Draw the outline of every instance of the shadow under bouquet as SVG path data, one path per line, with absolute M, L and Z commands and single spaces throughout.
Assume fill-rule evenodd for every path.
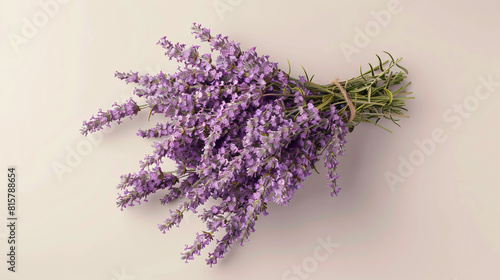
M 317 84 L 304 70 L 305 76 L 294 78 L 270 61 L 268 56 L 258 56 L 254 48 L 243 51 L 238 44 L 221 35 L 211 35 L 210 30 L 194 23 L 192 33 L 203 42 L 210 45 L 211 53 L 198 53 L 199 46 L 187 46 L 178 43 L 174 44 L 164 37 L 157 43 L 166 50 L 165 55 L 181 64 L 175 74 L 140 75 L 136 72 L 118 72 L 114 75 L 128 83 L 138 84 L 133 93 L 146 101 L 142 105 L 131 99 L 123 104 L 114 104 L 112 109 L 99 112 L 83 123 L 81 131 L 83 135 L 97 131 L 115 121 L 119 124 L 126 117 L 132 117 L 142 111 L 149 114 L 163 114 L 166 118 L 164 122 L 138 132 L 141 137 L 159 139 L 153 145 L 153 152 L 140 161 L 140 171 L 122 176 L 117 188 L 121 190 L 116 203 L 122 209 L 147 200 L 150 194 L 162 190 L 166 194 L 159 200 L 163 204 L 176 201 L 179 206 L 158 227 L 164 233 L 174 226 L 179 226 L 186 211 L 196 213 L 206 225 L 206 230 L 197 233 L 193 244 L 187 245 L 181 259 L 190 260 L 212 241 L 216 242 L 215 248 L 205 260 L 210 266 L 217 263 L 234 244 L 242 245 L 250 235 L 260 214 L 267 215 L 266 207 L 272 201 L 280 205 L 287 205 L 296 190 L 301 188 L 304 180 L 316 170 L 315 165 L 322 159 L 328 170 L 326 176 L 332 197 L 339 194 L 336 170 L 338 156 L 344 154 L 345 137 L 358 123 L 367 122 L 380 126 L 377 122 L 384 117 L 395 122 L 404 115 L 405 99 L 411 99 L 405 89 L 410 83 L 403 83 L 407 71 L 387 52 L 389 59 L 383 63 L 378 55 L 378 64 L 356 77 L 343 81 L 334 80 L 329 84 Z M 162 164 L 167 158 L 176 162 L 177 170 L 162 170 Z M 209 200 L 215 201 L 213 206 L 200 209 Z

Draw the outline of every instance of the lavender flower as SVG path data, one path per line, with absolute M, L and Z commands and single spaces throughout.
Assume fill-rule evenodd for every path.
M 140 111 L 140 107 L 131 99 L 125 103 L 119 106 L 116 102 L 112 105 L 116 108 L 106 111 L 99 110 L 99 111 L 96 117 L 93 116 L 88 122 L 86 121 L 83 122 L 83 127 L 80 132 L 84 135 L 101 130 L 105 124 L 108 128 L 110 123 L 116 120 L 119 125 L 121 123 L 121 119 L 125 118 L 126 116 L 130 116 L 132 119 L 132 115 L 136 115 Z
M 123 175 L 118 188 L 123 190 L 123 194 L 119 194 L 117 204 L 122 209 L 147 200 L 149 195 L 160 190 L 166 192 L 160 202 L 166 204 L 178 198 L 184 198 L 166 220 L 157 226 L 163 233 L 175 226 L 179 226 L 186 211 L 197 213 L 208 229 L 197 234 L 194 243 L 186 246 L 181 259 L 189 261 L 215 239 L 216 246 L 205 261 L 211 266 L 217 263 L 234 244 L 242 245 L 254 230 L 259 214 L 268 215 L 267 204 L 271 201 L 280 205 L 288 205 L 306 177 L 310 175 L 321 158 L 328 169 L 327 178 L 331 196 L 337 196 L 339 192 L 336 170 L 338 156 L 344 154 L 347 133 L 361 122 L 376 123 L 382 117 L 395 121 L 394 116 L 402 116 L 405 97 L 404 86 L 393 92 L 389 91 L 391 86 L 401 83 L 406 76 L 400 72 L 395 74 L 388 71 L 395 66 L 405 70 L 392 57 L 388 65 L 379 60 L 379 65 L 347 82 L 320 85 L 312 82 L 308 75 L 293 78 L 279 68 L 277 64 L 269 61 L 269 56 L 259 56 L 254 48 L 242 51 L 240 45 L 221 35 L 212 36 L 210 30 L 194 24 L 192 29 L 195 37 L 210 45 L 211 53 L 199 54 L 199 46 L 188 46 L 178 43 L 174 44 L 163 37 L 158 42 L 169 59 L 181 64 L 175 74 L 140 75 L 136 72 L 118 72 L 114 75 L 128 83 L 138 84 L 133 93 L 146 101 L 140 107 L 132 99 L 122 105 L 114 104 L 115 108 L 105 112 L 99 110 L 98 115 L 85 122 L 81 132 L 86 135 L 125 117 L 135 115 L 142 109 L 149 108 L 149 114 L 163 114 L 168 121 L 137 132 L 138 137 L 159 139 L 153 145 L 153 153 L 142 159 L 138 173 Z M 174 160 L 177 166 L 176 170 L 164 172 L 161 167 L 165 159 Z M 212 199 L 219 204 L 200 210 L 200 206 Z M 353 101 L 347 93 L 356 95 Z M 215 236 L 222 231 L 220 239 Z
M 119 189 L 125 189 L 123 195 L 119 195 L 117 204 L 121 207 L 122 210 L 128 206 L 134 206 L 134 202 L 142 203 L 139 201 L 142 199 L 147 202 L 147 196 L 161 189 L 169 189 L 179 181 L 177 177 L 169 173 L 163 173 L 160 167 L 156 167 L 153 171 L 148 172 L 144 170 L 139 171 L 137 174 L 132 174 L 122 175 L 122 182 L 116 187 Z M 130 186 L 133 190 L 129 190 Z

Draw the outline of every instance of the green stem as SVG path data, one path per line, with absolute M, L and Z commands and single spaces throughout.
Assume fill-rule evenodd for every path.
M 392 91 L 391 89 L 403 83 L 405 77 L 406 69 L 397 64 L 401 59 L 394 60 L 390 54 L 391 59 L 384 62 L 379 59 L 379 64 L 375 67 L 371 66 L 369 71 L 363 72 L 358 76 L 348 80 L 339 82 L 344 88 L 348 94 L 355 108 L 355 116 L 351 123 L 346 124 L 352 130 L 359 122 L 366 122 L 374 124 L 390 132 L 392 132 L 376 122 L 382 118 L 391 119 L 397 126 L 397 120 L 393 117 L 407 117 L 403 113 L 406 100 L 415 98 L 406 96 L 412 92 L 403 92 L 410 83 L 408 83 Z M 329 110 L 331 104 L 337 107 L 340 115 L 346 110 L 350 115 L 354 113 L 349 111 L 346 99 L 338 87 L 332 84 L 322 85 L 308 81 L 303 84 L 313 94 L 304 96 L 307 99 L 318 99 L 313 103 L 320 111 Z M 393 72 L 395 66 L 405 71 Z M 289 77 L 291 80 L 301 84 L 299 79 Z M 377 119 L 373 122 L 371 119 Z

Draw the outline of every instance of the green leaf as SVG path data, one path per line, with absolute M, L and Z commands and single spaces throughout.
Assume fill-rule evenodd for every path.
M 317 174 L 321 174 L 319 172 L 316 168 L 314 164 L 312 164 L 313 169 L 315 170 Z
M 364 75 L 362 71 L 362 67 L 360 65 L 360 75 L 363 79 L 366 83 L 367 82 L 366 77 L 365 79 Z
M 326 99 L 323 98 L 322 103 L 323 104 L 321 104 L 316 108 L 319 110 L 320 110 L 324 107 L 330 104 L 333 100 L 333 93 L 332 95 L 328 95 Z
M 383 66 L 381 59 L 379 55 L 376 55 L 379 61 L 379 66 L 381 71 L 384 71 L 383 67 L 382 64 Z
M 371 99 L 372 89 L 371 85 L 368 89 L 368 103 L 370 103 Z
M 149 113 L 148 120 L 149 122 L 150 120 L 150 116 L 151 118 L 152 112 L 153 110 L 156 105 L 152 108 L 151 109 Z
M 365 86 L 360 88 L 350 90 L 348 91 L 352 93 L 361 92 L 370 88 L 372 86 L 369 84 Z
M 389 116 L 392 122 L 398 126 L 398 127 L 402 127 L 396 122 L 397 121 L 393 119 L 392 114 L 389 114 Z
M 396 63 L 396 66 L 403 70 L 406 74 L 408 74 L 408 70 L 405 68 Z
M 382 51 L 385 53 L 389 55 L 392 61 L 393 62 L 394 62 L 394 58 L 393 57 L 389 52 L 385 51 Z
M 409 85 L 412 83 L 410 82 L 408 83 L 404 86 L 400 88 L 393 93 L 395 95 L 402 91 L 403 90 Z
M 387 78 L 385 88 L 388 88 L 390 84 L 392 75 L 393 75 L 392 72 L 392 70 L 389 74 L 389 76 Z
M 366 121 L 375 125 L 391 133 L 392 133 L 392 131 L 380 125 L 379 124 L 368 119 L 366 119 Z
M 393 94 L 389 89 L 385 88 L 384 87 L 384 91 L 388 94 L 390 98 L 390 103 L 389 101 L 388 105 L 392 103 L 393 99 Z
M 324 95 L 322 98 L 322 103 L 326 102 L 326 99 L 327 101 L 330 96 L 331 95 L 329 95 Z
M 305 74 L 307 82 L 308 81 L 310 81 L 307 73 L 304 67 L 301 65 L 301 67 Z

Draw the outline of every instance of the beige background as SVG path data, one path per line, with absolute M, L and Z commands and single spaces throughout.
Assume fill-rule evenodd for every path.
M 372 279 L 459 280 L 498 279 L 500 254 L 500 219 L 498 166 L 500 153 L 497 109 L 500 104 L 499 5 L 497 1 L 259 1 L 243 0 L 175 1 L 40 1 L 1 1 L 0 8 L 1 169 L 13 165 L 18 169 L 18 273 L 6 271 L 7 227 L 0 226 L 0 279 L 148 280 L 169 279 Z M 340 160 L 341 195 L 333 200 L 328 196 L 324 168 L 307 180 L 304 188 L 297 192 L 289 207 L 270 206 L 270 215 L 259 220 L 250 241 L 243 247 L 237 246 L 213 269 L 203 263 L 208 250 L 189 264 L 182 262 L 179 254 L 202 225 L 195 216 L 188 216 L 186 223 L 164 235 L 157 228 L 175 205 L 161 206 L 155 197 L 148 203 L 121 212 L 115 205 L 119 175 L 138 170 L 138 161 L 151 151 L 150 142 L 135 136 L 136 129 L 151 127 L 160 117 L 148 122 L 144 115 L 94 136 L 93 143 L 79 134 L 80 123 L 102 108 L 107 109 L 115 101 L 123 101 L 131 96 L 133 87 L 114 78 L 114 71 L 173 72 L 177 65 L 163 56 L 163 50 L 155 43 L 164 35 L 174 42 L 198 43 L 190 33 L 191 22 L 198 22 L 241 43 L 244 48 L 256 46 L 259 54 L 267 54 L 283 68 L 290 58 L 295 76 L 300 74 L 300 64 L 316 76 L 316 81 L 326 83 L 335 77 L 350 78 L 385 50 L 404 60 L 416 99 L 408 103 L 410 118 L 401 121 L 401 129 L 385 121 L 394 132 L 390 134 L 374 126 L 361 125 L 348 137 L 347 152 Z M 6 223 L 6 189 L 0 192 L 1 225 Z M 331 240 L 337 248 L 326 251 L 318 240 Z M 405 179 L 393 185 L 384 176 L 390 173 Z M 489 93 L 480 78 L 494 80 Z M 428 154 L 423 153 L 415 141 L 427 143 Z M 347 55 L 341 48 L 348 45 L 357 52 Z M 399 168 L 406 160 L 413 168 Z M 441 136 L 431 140 L 432 134 L 440 132 Z

